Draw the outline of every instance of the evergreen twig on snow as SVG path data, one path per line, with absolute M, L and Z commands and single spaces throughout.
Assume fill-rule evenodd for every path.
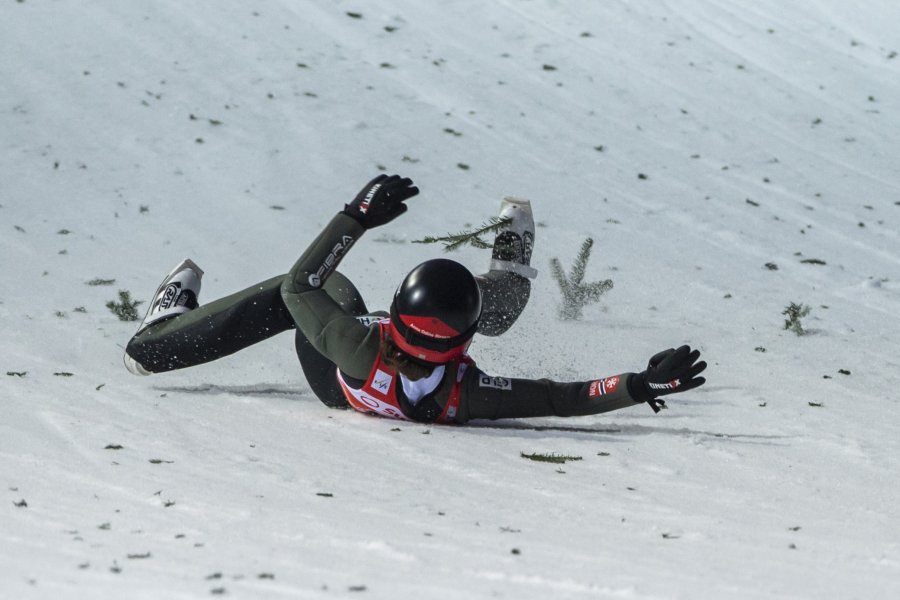
M 119 298 L 119 302 L 113 301 L 106 302 L 106 307 L 118 317 L 121 321 L 136 321 L 139 317 L 137 309 L 138 305 L 142 304 L 142 301 L 134 300 L 130 297 L 130 292 L 126 290 L 119 290 L 118 294 Z
M 435 243 L 442 242 L 446 252 L 455 250 L 465 245 L 470 245 L 478 249 L 491 249 L 494 247 L 492 243 L 485 242 L 480 236 L 492 233 L 496 233 L 503 229 L 511 222 L 512 218 L 506 218 L 492 217 L 488 222 L 483 224 L 474 230 L 464 231 L 454 234 L 448 234 L 444 236 L 428 236 L 419 240 L 413 240 L 413 243 Z
M 793 331 L 798 336 L 808 333 L 802 326 L 801 319 L 809 315 L 811 311 L 811 307 L 802 303 L 797 303 L 791 302 L 782 313 L 786 317 L 784 324 L 784 329 Z
M 593 244 L 593 238 L 587 238 L 583 243 L 578 255 L 569 273 L 566 274 L 558 258 L 551 259 L 551 271 L 559 286 L 563 297 L 559 310 L 560 317 L 565 320 L 576 320 L 581 318 L 583 309 L 587 305 L 598 301 L 602 295 L 613 287 L 613 283 L 610 279 L 586 284 L 583 281 Z
M 569 461 L 578 461 L 582 460 L 582 456 L 563 455 L 552 453 L 549 454 L 545 453 L 535 453 L 527 454 L 521 451 L 519 455 L 523 458 L 538 462 L 545 462 L 563 464 Z

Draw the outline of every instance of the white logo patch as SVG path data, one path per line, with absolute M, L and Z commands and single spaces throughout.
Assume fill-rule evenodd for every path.
M 385 320 L 385 317 L 368 315 L 364 315 L 355 317 L 357 321 L 368 327 Z
M 310 275 L 309 280 L 310 284 L 314 287 L 319 287 L 322 281 L 337 265 L 342 257 L 349 249 L 353 245 L 355 241 L 351 236 L 344 235 L 341 241 L 334 246 L 322 265 L 317 269 L 316 273 Z
M 675 379 L 667 383 L 658 383 L 648 382 L 649 387 L 652 389 L 664 390 L 667 389 L 674 389 L 678 388 L 681 384 L 680 379 Z
M 480 387 L 504 390 L 510 390 L 512 385 L 510 379 L 502 377 L 494 377 L 482 374 L 479 378 L 479 385 Z
M 372 387 L 379 392 L 386 395 L 391 387 L 393 376 L 379 369 L 377 369 L 372 381 Z

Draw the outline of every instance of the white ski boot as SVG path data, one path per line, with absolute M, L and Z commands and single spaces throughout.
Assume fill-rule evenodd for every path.
M 508 226 L 496 235 L 490 266 L 490 270 L 509 271 L 530 279 L 535 279 L 538 272 L 530 264 L 534 241 L 535 228 L 530 201 L 525 199 L 510 197 L 505 197 L 502 202 L 499 215 L 500 219 L 512 219 Z
M 185 259 L 172 270 L 156 290 L 152 301 L 144 318 L 135 335 L 136 336 L 155 323 L 174 317 L 197 307 L 203 272 L 191 259 Z M 125 352 L 123 359 L 127 369 L 132 373 L 138 375 L 147 375 L 151 373 Z

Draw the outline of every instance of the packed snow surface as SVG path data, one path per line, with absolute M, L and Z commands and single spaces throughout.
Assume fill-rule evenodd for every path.
M 900 167 L 900 4 L 893 0 L 482 1 L 292 0 L 165 2 L 9 0 L 0 4 L 0 494 L 0 598 L 411 598 L 900 598 L 900 356 Z M 397 282 L 412 266 L 443 251 L 411 241 L 462 230 L 490 219 L 505 194 L 531 198 L 538 223 L 534 265 L 541 271 L 520 322 L 500 339 L 477 338 L 471 352 L 482 368 L 498 375 L 580 381 L 643 368 L 652 353 L 687 342 L 709 361 L 707 386 L 673 398 L 659 416 L 645 405 L 587 418 L 473 423 L 465 427 L 424 426 L 329 410 L 309 391 L 286 333 L 210 365 L 140 379 L 125 372 L 121 352 L 137 324 L 119 321 L 104 305 L 124 289 L 145 303 L 173 264 L 189 256 L 205 269 L 202 303 L 287 271 L 315 234 L 371 177 L 384 170 L 410 176 L 422 190 L 404 217 L 367 235 L 341 266 L 375 307 L 386 307 Z M 548 265 L 554 256 L 568 267 L 586 238 L 595 240 L 585 279 L 616 284 L 576 322 L 558 319 L 559 290 Z M 784 328 L 784 310 L 791 302 L 811 307 L 802 336 Z M 452 256 L 479 272 L 487 268 L 486 251 L 466 248 Z M 524 459 L 533 453 L 573 458 L 557 465 Z

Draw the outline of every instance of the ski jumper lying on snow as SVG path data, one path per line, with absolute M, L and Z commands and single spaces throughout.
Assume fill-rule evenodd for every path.
M 527 302 L 535 273 L 530 264 L 535 229 L 529 201 L 504 199 L 499 217 L 509 222 L 497 233 L 489 272 L 476 278 L 461 264 L 445 259 L 428 260 L 411 271 L 396 290 L 389 312 L 369 312 L 355 286 L 335 269 L 366 231 L 385 224 L 407 211 L 405 201 L 419 193 L 408 178 L 380 175 L 367 184 L 312 242 L 287 275 L 271 278 L 240 292 L 202 306 L 197 301 L 203 271 L 188 259 L 179 264 L 160 285 L 142 324 L 126 347 L 125 364 L 132 373 L 146 375 L 198 365 L 230 354 L 283 331 L 296 329 L 296 351 L 309 385 L 322 402 L 333 408 L 353 408 L 359 411 L 412 421 L 463 424 L 468 420 L 591 415 L 648 402 L 655 411 L 665 404 L 659 397 L 696 388 L 706 381 L 698 376 L 707 366 L 687 345 L 655 354 L 644 372 L 619 374 L 589 381 L 568 383 L 492 376 L 481 371 L 467 352 L 475 332 L 493 337 L 506 331 L 517 319 Z

